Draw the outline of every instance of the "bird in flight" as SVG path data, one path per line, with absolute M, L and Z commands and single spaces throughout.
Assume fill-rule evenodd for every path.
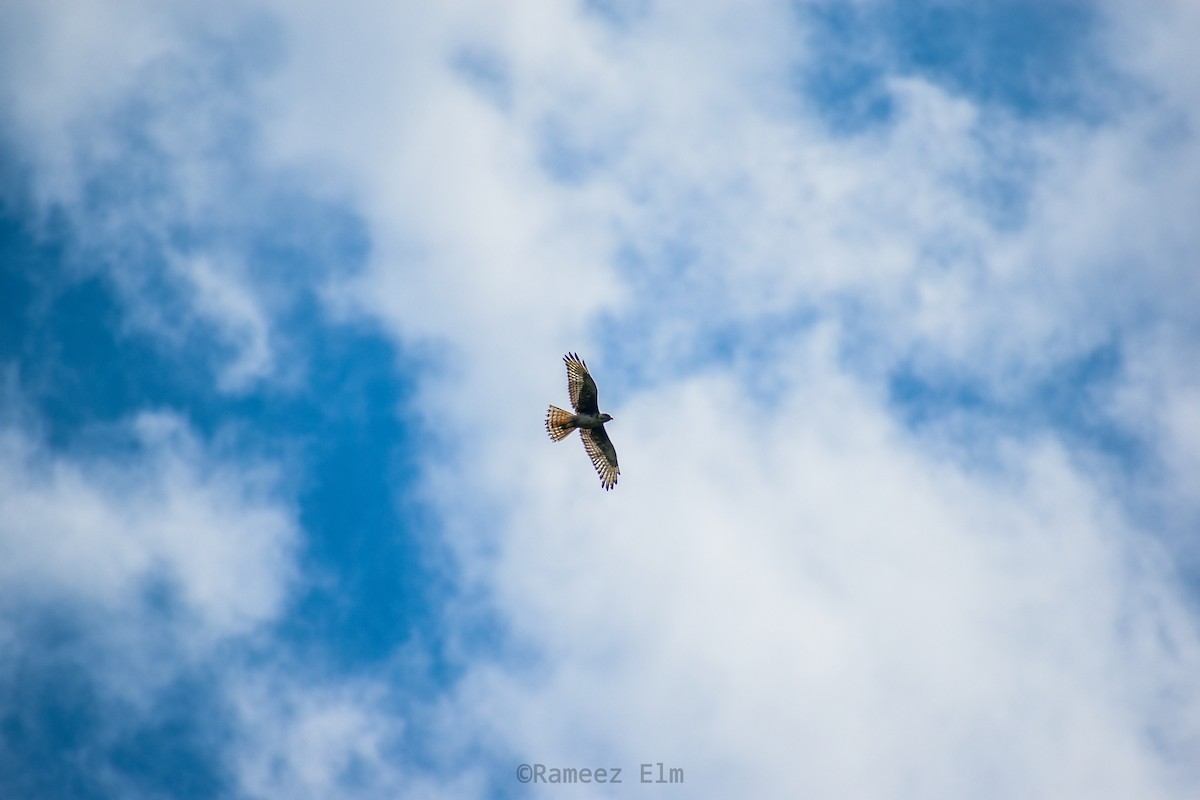
M 613 417 L 599 412 L 597 387 L 584 362 L 578 355 L 571 353 L 563 357 L 567 370 L 569 395 L 574 415 L 551 404 L 546 417 L 546 429 L 553 440 L 558 441 L 566 437 L 575 429 L 579 429 L 585 449 L 599 476 L 604 490 L 615 487 L 620 473 L 615 450 L 603 425 Z

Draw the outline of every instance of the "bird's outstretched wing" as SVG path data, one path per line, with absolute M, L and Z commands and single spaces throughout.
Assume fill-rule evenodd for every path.
M 588 455 L 592 462 L 601 480 L 603 488 L 607 491 L 616 485 L 620 473 L 615 450 L 603 426 L 592 429 L 580 429 L 581 437 Z
M 599 413 L 597 388 L 583 360 L 573 352 L 564 357 L 568 375 L 568 386 L 571 403 L 576 413 L 581 414 L 595 415 Z

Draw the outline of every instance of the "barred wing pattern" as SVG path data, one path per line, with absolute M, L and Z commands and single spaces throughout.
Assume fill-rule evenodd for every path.
M 612 489 L 616 484 L 620 473 L 615 450 L 603 425 L 612 419 L 611 415 L 599 413 L 597 388 L 584 362 L 576 353 L 568 353 L 563 359 L 567 370 L 570 401 L 575 413 L 571 413 L 552 405 L 548 408 L 545 424 L 548 434 L 555 442 L 563 439 L 573 430 L 578 429 L 586 451 L 598 475 L 605 490 Z
M 607 433 L 603 427 L 599 427 L 592 429 L 579 429 L 587 453 L 601 480 L 603 488 L 607 490 L 612 489 L 616 484 L 619 474 L 619 469 L 615 450 Z
M 570 353 L 563 358 L 567 368 L 569 394 L 571 403 L 576 413 L 581 414 L 595 415 L 599 414 L 598 405 L 598 393 L 596 385 L 589 372 L 584 361 L 576 353 Z

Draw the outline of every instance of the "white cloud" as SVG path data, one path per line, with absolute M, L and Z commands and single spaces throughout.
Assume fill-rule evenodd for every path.
M 100 5 L 83 0 L 56 3 L 54 8 L 34 2 L 5 3 L 4 14 L 0 93 L 4 96 L 5 120 L 22 146 L 21 151 L 36 174 L 35 194 L 43 204 L 58 203 L 81 196 L 87 176 L 78 172 L 78 136 L 81 125 L 109 111 L 135 89 L 142 69 L 177 47 L 180 32 L 154 3 L 134 2 Z
M 255 139 L 238 131 L 252 132 L 253 77 L 272 52 L 270 29 L 253 10 L 240 2 L 169 9 L 136 0 L 102 5 L 70 0 L 52 5 L 20 2 L 5 5 L 3 61 L 0 65 L 0 96 L 6 99 L 0 122 L 18 176 L 29 175 L 28 185 L 6 187 L 14 206 L 31 207 L 38 222 L 64 221 L 71 267 L 82 276 L 102 275 L 119 293 L 126 307 L 123 323 L 150 332 L 172 347 L 190 335 L 213 332 L 230 354 L 216 369 L 222 390 L 244 391 L 276 369 L 270 326 L 284 299 L 252 255 L 253 236 L 269 225 L 283 175 L 254 173 Z
M 876 407 L 863 387 L 845 379 L 829 354 L 799 348 L 786 353 L 787 390 L 779 408 L 767 411 L 725 377 L 715 376 L 641 394 L 623 408 L 612 434 L 626 466 L 620 497 L 599 494 L 578 446 L 549 448 L 512 485 L 511 521 L 498 531 L 473 516 L 460 525 L 497 545 L 487 581 L 518 642 L 543 655 L 532 668 L 480 669 L 463 688 L 464 715 L 482 714 L 522 759 L 580 765 L 601 758 L 628 765 L 660 760 L 686 767 L 693 793 L 723 797 L 733 789 L 756 796 L 936 796 L 1040 794 L 1182 797 L 1200 776 L 1177 756 L 1200 742 L 1200 643 L 1183 601 L 1145 533 L 1132 528 L 1055 443 L 1006 443 L 1003 468 L 964 473 L 958 464 L 930 457 Z M 477 486 L 473 470 L 456 478 Z
M 219 266 L 208 258 L 201 256 L 174 264 L 174 270 L 187 285 L 192 295 L 191 302 L 199 316 L 216 323 L 216 327 L 230 340 L 234 354 L 232 362 L 223 366 L 219 380 L 221 387 L 227 390 L 245 389 L 251 382 L 269 375 L 273 366 L 270 321 L 244 276 L 237 270 Z
M 379 260 L 366 280 L 395 287 L 375 305 L 401 337 L 432 332 L 454 344 L 459 363 L 430 403 L 443 432 L 464 431 L 461 450 L 429 484 L 457 537 L 466 573 L 482 582 L 534 666 L 480 666 L 462 684 L 460 715 L 478 719 L 519 758 L 583 765 L 608 757 L 627 765 L 660 759 L 687 767 L 702 794 L 920 796 L 999 794 L 1185 797 L 1200 781 L 1184 754 L 1200 740 L 1200 647 L 1187 601 L 1150 528 L 1105 494 L 1104 477 L 1047 433 L 997 439 L 990 463 L 910 435 L 889 419 L 882 376 L 913 354 L 980 378 L 1002 399 L 1018 396 L 1069 359 L 1137 329 L 1144 307 L 1164 309 L 1171 324 L 1186 323 L 1187 264 L 1138 225 L 1193 240 L 1195 235 L 1156 217 L 1154 194 L 1184 181 L 1198 159 L 1189 145 L 1170 169 L 1154 159 L 1146 131 L 1155 109 L 1137 109 L 1095 127 L 1019 121 L 911 77 L 891 81 L 896 123 L 849 141 L 832 138 L 811 120 L 787 118 L 752 88 L 740 94 L 719 79 L 672 82 L 691 65 L 678 54 L 703 52 L 716 74 L 745 76 L 738 58 L 751 41 L 701 15 L 686 34 L 649 25 L 609 52 L 599 45 L 541 69 L 578 80 L 579 108 L 533 87 L 501 118 L 483 101 L 456 100 L 489 141 L 537 140 L 540 121 L 554 112 L 621 133 L 610 163 L 578 184 L 550 185 L 536 172 L 500 184 L 489 204 L 499 215 L 544 194 L 607 201 L 608 231 L 590 246 L 630 244 L 648 253 L 645 265 L 605 276 L 626 287 L 609 319 L 645 326 L 645 342 L 615 340 L 622 362 L 593 360 L 624 469 L 617 495 L 599 494 L 582 453 L 562 445 L 531 453 L 539 385 L 560 392 L 556 350 L 546 336 L 581 309 L 546 308 L 513 331 L 496 321 L 540 289 L 538 263 L 525 264 L 525 281 L 490 285 L 483 304 L 469 282 L 489 279 L 486 258 L 459 272 L 428 269 L 459 243 L 407 264 Z M 809 329 L 689 380 L 671 366 L 716 324 L 753 325 L 765 310 L 808 308 L 836 324 Z M 1014 227 L 994 223 L 979 183 L 994 176 L 997 154 L 1031 162 L 1027 216 Z M 449 195 L 422 194 L 419 231 L 459 216 L 452 198 L 480 198 L 472 189 L 506 172 L 479 161 Z M 437 314 L 408 314 L 398 297 L 406 284 L 437 300 Z M 614 377 L 634 356 L 647 383 L 613 396 Z M 485 220 L 462 230 L 482 252 L 503 239 Z M 872 348 L 865 366 L 839 359 L 863 328 Z M 774 388 L 775 403 L 764 403 L 737 385 L 748 374 Z M 1135 266 L 1154 270 L 1117 294 L 1113 280 Z M 587 22 L 568 22 L 559 40 L 588 43 Z M 677 243 L 695 255 L 683 269 L 661 254 Z M 536 74 L 540 55 L 524 53 L 514 75 Z M 405 156 L 450 166 L 432 145 Z M 419 181 L 395 183 L 403 214 Z M 481 426 L 479 397 L 493 414 Z
M 494 755 L 573 766 L 660 761 L 686 768 L 691 795 L 1189 797 L 1200 783 L 1189 754 L 1200 744 L 1200 653 L 1195 616 L 1155 520 L 1196 517 L 1193 382 L 1182 366 L 1194 349 L 1197 157 L 1180 30 L 1137 4 L 1111 4 L 1110 57 L 1143 40 L 1158 44 L 1126 65 L 1149 93 L 1100 122 L 1021 120 L 915 76 L 889 75 L 895 120 L 847 139 L 830 134 L 786 89 L 807 33 L 787 8 L 718 3 L 656 6 L 624 31 L 561 6 L 461 4 L 418 15 L 406 8 L 276 5 L 285 60 L 252 94 L 265 169 L 312 175 L 315 187 L 353 205 L 368 225 L 373 250 L 362 274 L 326 283 L 322 294 L 342 317 L 379 320 L 400 344 L 425 343 L 446 355 L 416 401 L 447 454 L 427 453 L 426 491 L 458 553 L 468 598 L 482 598 L 528 656 L 473 664 L 440 712 Z M 1045 428 L 1015 436 L 983 426 L 989 453 L 903 429 L 889 411 L 886 375 L 907 360 L 978 380 L 1002 402 L 1021 395 L 1070 360 L 1115 341 L 1123 357 L 1109 414 L 1143 439 L 1163 469 L 1129 477 L 1135 488 L 1110 495 L 1104 473 Z M 249 791 L 319 796 L 341 790 L 353 763 L 375 776 L 372 786 L 400 787 L 388 755 L 407 732 L 376 707 L 398 686 L 322 685 L 314 679 L 279 692 L 252 679 L 236 690 L 248 746 L 238 767 Z M 11 478 L 47 524 L 78 534 L 72 552 L 97 551 L 97 564 L 73 591 L 108 599 L 157 559 L 178 566 L 187 599 L 216 630 L 232 630 L 275 613 L 279 588 L 226 595 L 241 536 L 200 555 L 134 513 L 130 537 L 105 550 L 83 533 L 127 520 L 85 469 L 63 465 L 63 477 Z M 624 471 L 616 493 L 600 492 L 578 444 L 549 445 L 539 431 L 545 403 L 562 401 L 561 352 L 579 348 L 595 369 Z M 251 279 L 199 259 L 197 309 L 244 343 L 227 376 L 234 383 L 269 372 L 270 314 L 255 304 Z M 186 488 L 163 496 L 132 493 L 177 525 L 206 509 L 207 483 L 167 453 L 158 462 Z M 454 67 L 464 46 L 493 52 L 505 91 L 491 96 Z M 1014 161 L 1024 212 L 1002 225 L 984 188 Z M 789 315 L 807 322 L 706 359 L 715 331 L 745 332 Z M 247 500 L 205 529 L 256 530 L 272 513 Z M 24 536 L 21 563 L 45 564 L 48 581 L 73 574 L 62 558 Z M 276 568 L 266 546 L 232 573 L 235 589 Z M 579 162 L 579 174 L 559 181 L 546 163 L 551 143 Z M 1124 35 L 1120 23 L 1134 10 L 1149 20 Z M 59 492 L 83 498 L 69 514 L 56 508 Z
M 111 615 L 136 631 L 154 611 L 151 597 L 158 586 L 167 593 L 168 612 L 183 653 L 202 654 L 218 641 L 247 634 L 279 614 L 291 581 L 297 532 L 289 510 L 271 495 L 272 475 L 248 466 L 223 462 L 200 445 L 181 421 L 169 414 L 144 414 L 112 433 L 131 437 L 137 458 L 116 456 L 79 459 L 48 451 L 37 441 L 10 426 L 4 429 L 0 459 L 0 530 L 6 555 L 0 573 L 3 601 L 9 607 L 65 604 L 83 614 Z
M 235 688 L 232 694 L 242 726 L 234 751 L 242 790 L 252 796 L 305 798 L 351 796 L 358 792 L 343 793 L 348 783 L 353 788 L 355 773 L 367 776 L 368 792 L 396 791 L 395 765 L 388 763 L 385 750 L 389 748 L 388 738 L 402 732 L 402 726 L 390 726 L 384 718 L 374 713 L 384 693 L 351 684 L 330 688 L 320 684 L 300 685 L 281 674 L 272 676 L 270 682 L 250 680 Z
M 488 754 L 470 749 L 478 743 L 478 729 L 461 725 L 462 720 L 441 717 L 438 698 L 417 697 L 412 684 L 428 682 L 423 655 L 411 642 L 384 666 L 333 675 L 316 662 L 295 663 L 286 656 L 251 666 L 239 664 L 225 676 L 226 695 L 237 722 L 228 760 L 240 791 L 253 797 L 341 798 L 420 798 L 485 796 L 489 775 L 480 763 Z

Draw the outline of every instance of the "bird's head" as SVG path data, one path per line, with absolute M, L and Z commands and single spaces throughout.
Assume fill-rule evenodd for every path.
M 605 413 L 601 415 L 600 420 L 603 423 L 605 423 L 612 420 L 613 418 L 610 414 Z

